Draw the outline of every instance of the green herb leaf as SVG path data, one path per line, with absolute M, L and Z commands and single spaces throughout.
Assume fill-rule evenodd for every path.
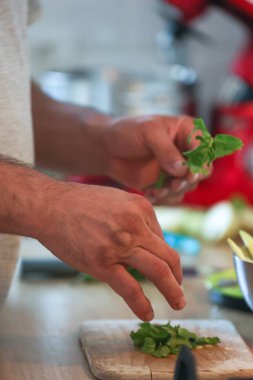
M 240 212 L 245 210 L 248 206 L 248 204 L 247 199 L 240 194 L 236 195 L 236 194 L 230 198 L 230 202 L 236 211 L 236 212 Z
M 156 346 L 156 342 L 154 341 L 155 340 L 149 337 L 145 337 L 147 338 L 144 338 L 144 343 L 142 347 L 141 346 L 141 351 L 145 353 L 154 354 Z
M 160 358 L 164 358 L 168 356 L 171 352 L 171 350 L 168 346 L 164 345 L 165 346 L 162 346 L 158 348 L 156 348 L 152 354 L 154 356 Z M 145 351 L 142 352 L 146 353 Z
M 200 173 L 207 174 L 207 170 L 203 167 L 209 160 L 209 151 L 208 147 L 203 146 L 199 145 L 197 148 L 191 151 L 185 152 L 184 155 L 187 159 L 188 161 L 188 165 L 192 173 Z
M 136 332 L 132 331 L 130 336 L 133 341 L 135 346 L 141 350 L 141 352 L 152 355 L 159 358 L 164 358 L 171 354 L 178 354 L 183 346 L 184 345 L 192 349 L 196 348 L 197 346 L 210 345 L 215 345 L 221 342 L 218 337 L 199 337 L 194 333 L 180 326 L 181 325 L 172 326 L 170 322 L 164 325 L 150 324 L 149 322 L 141 323 L 139 328 Z
M 197 131 L 200 131 L 202 135 L 200 136 L 196 136 L 195 139 L 201 141 L 198 147 L 190 151 L 184 152 L 183 154 L 187 159 L 187 163 L 192 173 L 200 173 L 207 174 L 207 170 L 204 166 L 208 166 L 216 159 L 228 155 L 242 148 L 243 144 L 241 140 L 233 136 L 225 134 L 218 134 L 213 138 L 207 129 L 202 119 L 195 119 L 194 122 L 195 126 L 187 141 L 190 142 L 193 134 Z
M 205 141 L 211 139 L 211 136 L 203 120 L 204 119 L 199 118 L 198 119 L 194 119 L 194 127 L 195 125 L 193 132 L 198 131 L 198 130 L 202 132 L 202 136 Z
M 158 189 L 162 189 L 160 188 L 164 187 L 164 185 L 166 178 L 166 173 L 162 171 L 162 173 L 161 171 L 158 179 L 156 183 L 155 184 L 155 188 Z
M 215 158 L 222 157 L 230 154 L 237 150 L 241 149 L 243 145 L 242 141 L 239 139 L 233 136 L 225 134 L 219 134 L 214 137 L 213 145 L 215 156 Z
M 217 337 L 209 337 L 205 338 L 203 337 L 199 337 L 201 338 L 197 338 L 196 344 L 199 345 L 215 345 L 219 343 L 220 343 L 220 339 Z

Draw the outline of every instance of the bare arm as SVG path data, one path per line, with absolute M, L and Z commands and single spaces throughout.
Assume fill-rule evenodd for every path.
M 42 92 L 37 85 L 32 84 L 32 110 L 35 141 L 35 150 L 36 164 L 40 167 L 53 169 L 74 174 L 104 174 L 106 170 L 104 156 L 104 149 L 102 136 L 106 125 L 110 117 L 102 114 L 91 108 L 86 108 L 56 101 L 51 98 Z

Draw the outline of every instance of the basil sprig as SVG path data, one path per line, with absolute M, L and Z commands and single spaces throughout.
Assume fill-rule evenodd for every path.
M 215 159 L 229 155 L 242 148 L 243 144 L 240 139 L 230 135 L 226 134 L 217 134 L 213 138 L 207 129 L 203 120 L 201 119 L 195 119 L 194 122 L 195 127 L 192 132 L 188 139 L 189 143 L 192 137 L 192 136 L 196 131 L 200 131 L 202 135 L 197 135 L 194 139 L 201 141 L 197 148 L 183 153 L 183 154 L 187 159 L 187 164 L 190 169 L 191 173 L 202 173 L 206 175 L 207 171 L 206 167 L 210 165 Z

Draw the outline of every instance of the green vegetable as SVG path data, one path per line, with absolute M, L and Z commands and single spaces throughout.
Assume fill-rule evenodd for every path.
M 164 358 L 171 354 L 178 354 L 180 351 L 182 346 L 185 345 L 192 349 L 196 348 L 197 346 L 210 345 L 217 345 L 221 340 L 217 337 L 199 337 L 194 333 L 184 328 L 179 325 L 172 326 L 170 322 L 164 325 L 152 324 L 145 322 L 141 323 L 139 328 L 136 332 L 132 331 L 130 336 L 133 341 L 135 346 L 141 350 L 141 352 L 149 354 L 159 358 Z
M 164 185 L 164 183 L 166 178 L 166 174 L 165 172 L 161 172 L 157 181 L 155 184 L 155 188 L 158 189 L 162 188 Z
M 247 200 L 243 195 L 237 194 L 239 195 L 235 195 L 230 198 L 230 202 L 234 208 L 237 212 L 241 212 L 247 209 L 249 205 L 248 204 Z
M 198 135 L 195 139 L 200 141 L 199 146 L 193 150 L 182 153 L 187 159 L 187 163 L 192 173 L 207 173 L 205 166 L 209 166 L 215 159 L 229 155 L 242 148 L 243 144 L 241 140 L 233 136 L 225 134 L 218 134 L 214 137 L 211 136 L 204 123 L 203 119 L 195 119 L 194 122 L 195 127 L 193 133 L 197 131 L 201 131 L 202 135 Z M 190 142 L 192 134 L 188 137 L 188 142 Z
M 196 140 L 201 141 L 198 147 L 190 151 L 184 152 L 183 154 L 187 159 L 187 164 L 190 169 L 192 173 L 199 173 L 208 174 L 205 166 L 209 166 L 215 159 L 229 155 L 242 148 L 243 144 L 241 140 L 233 136 L 226 134 L 218 134 L 214 137 L 212 137 L 205 125 L 204 121 L 200 118 L 194 120 L 195 127 L 192 133 L 188 138 L 188 143 L 190 143 L 192 136 L 196 131 L 200 131 L 202 135 L 196 136 Z M 155 188 L 159 189 L 163 187 L 166 177 L 166 173 L 161 172 L 159 178 L 155 184 Z
M 79 273 L 76 278 L 76 281 L 79 282 L 90 282 L 88 283 L 98 282 L 98 280 L 92 276 L 88 274 L 84 273 Z M 127 270 L 137 281 L 141 281 L 145 279 L 145 277 L 137 270 L 131 267 L 128 267 Z

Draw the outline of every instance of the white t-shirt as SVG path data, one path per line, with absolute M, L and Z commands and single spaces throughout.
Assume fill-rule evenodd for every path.
M 0 153 L 17 159 L 27 163 L 33 163 L 33 142 L 30 103 L 30 86 L 29 69 L 27 49 L 27 28 L 29 9 L 28 0 L 1 0 L 0 3 Z M 18 237 L 5 235 L 0 235 L 0 307 L 5 296 L 12 271 L 15 266 L 16 256 L 18 248 Z

